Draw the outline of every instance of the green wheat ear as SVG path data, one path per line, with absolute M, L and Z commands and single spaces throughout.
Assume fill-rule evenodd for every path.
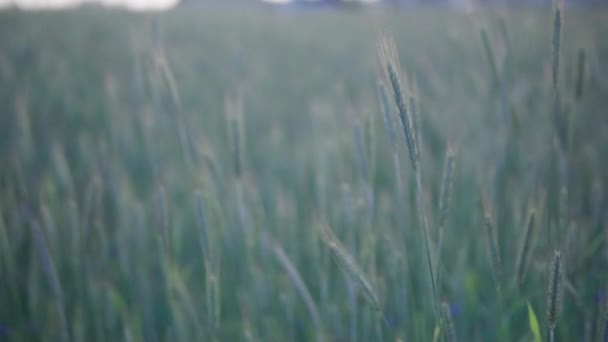
M 398 58 L 395 44 L 393 39 L 385 36 L 379 36 L 378 41 L 378 56 L 388 83 L 390 83 L 393 91 L 393 95 L 398 111 L 399 119 L 402 127 L 408 150 L 409 157 L 414 170 L 418 169 L 419 159 L 418 148 L 413 127 L 413 120 L 408 110 L 406 97 L 402 80 L 403 75 Z

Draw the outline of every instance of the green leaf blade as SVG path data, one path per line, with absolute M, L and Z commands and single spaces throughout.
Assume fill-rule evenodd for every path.
M 528 315 L 530 328 L 532 332 L 534 338 L 534 342 L 542 342 L 539 325 L 536 314 L 535 314 L 534 310 L 529 302 L 528 303 Z

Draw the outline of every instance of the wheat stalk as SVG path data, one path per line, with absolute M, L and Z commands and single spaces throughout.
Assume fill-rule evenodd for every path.
M 420 156 L 412 118 L 407 109 L 406 101 L 406 97 L 401 80 L 402 74 L 401 69 L 393 39 L 380 35 L 378 39 L 378 55 L 386 77 L 392 86 L 394 98 L 396 103 L 412 167 L 415 174 L 416 193 L 418 213 L 418 217 L 422 224 L 427 263 L 432 290 L 435 318 L 440 322 L 439 306 L 431 255 L 427 218 L 425 214 L 423 193 L 422 188 L 422 174 L 420 168 Z

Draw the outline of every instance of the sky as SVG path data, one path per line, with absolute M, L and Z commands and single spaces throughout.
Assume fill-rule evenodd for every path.
M 179 0 L 0 0 L 0 7 L 15 6 L 25 9 L 58 8 L 72 7 L 86 2 L 101 3 L 108 5 L 126 7 L 134 10 L 157 9 L 165 9 L 174 6 Z M 264 1 L 275 3 L 282 3 L 289 2 L 289 0 L 266 0 Z

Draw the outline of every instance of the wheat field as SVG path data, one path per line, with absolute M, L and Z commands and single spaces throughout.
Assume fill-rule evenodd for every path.
M 418 9 L 393 13 L 327 12 L 281 15 L 266 10 L 188 9 L 139 14 L 93 8 L 61 12 L 0 11 L 0 341 L 608 341 L 608 163 L 608 22 L 605 12 L 556 7 L 525 10 L 482 10 L 468 15 L 441 9 Z

